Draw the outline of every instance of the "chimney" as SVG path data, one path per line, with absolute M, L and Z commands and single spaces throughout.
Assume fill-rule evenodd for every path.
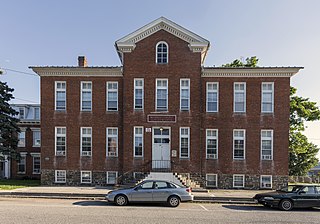
M 78 56 L 78 66 L 81 67 L 87 67 L 87 61 L 85 56 Z

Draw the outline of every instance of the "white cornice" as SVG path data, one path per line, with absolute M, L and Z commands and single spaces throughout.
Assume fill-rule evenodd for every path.
M 177 37 L 189 43 L 189 48 L 194 52 L 201 52 L 202 58 L 203 63 L 206 55 L 207 50 L 209 49 L 210 43 L 209 41 L 192 32 L 169 20 L 164 17 L 160 17 L 160 18 L 148 24 L 128 35 L 118 40 L 115 44 L 118 51 L 124 53 L 130 53 L 135 48 L 135 44 L 142 40 L 159 31 L 160 30 L 164 30 Z M 123 61 L 121 53 L 119 54 L 121 62 Z
M 259 67 L 255 68 L 203 68 L 201 77 L 291 77 L 297 73 L 298 73 L 300 69 L 303 69 L 303 67 Z
M 123 76 L 122 71 L 122 67 L 114 67 L 109 68 L 99 67 L 28 67 L 30 68 L 36 73 L 40 76 L 74 76 L 93 77 L 97 76 L 100 77 L 108 76 L 117 77 L 121 77 Z

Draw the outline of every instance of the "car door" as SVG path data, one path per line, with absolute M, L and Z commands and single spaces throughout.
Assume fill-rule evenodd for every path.
M 297 198 L 295 202 L 295 206 L 298 207 L 313 207 L 317 206 L 317 201 L 318 201 L 315 187 L 313 186 L 306 186 L 302 188 L 301 187 L 301 191 L 300 189 L 297 195 Z
M 316 187 L 317 199 L 318 199 L 317 202 L 317 206 L 320 207 L 320 186 L 316 186 L 315 189 Z
M 150 181 L 142 183 L 141 184 L 134 188 L 134 189 L 131 194 L 131 201 L 136 202 L 152 202 L 153 198 L 153 188 L 154 182 Z
M 169 197 L 171 192 L 169 186 L 168 188 L 169 184 L 165 181 L 156 181 L 154 186 L 153 195 L 153 201 L 156 202 L 166 202 L 168 198 Z

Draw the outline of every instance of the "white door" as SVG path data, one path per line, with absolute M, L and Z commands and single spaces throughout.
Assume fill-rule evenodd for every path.
M 152 157 L 152 168 L 155 169 L 167 169 L 171 167 L 170 154 L 170 129 L 168 128 L 153 128 L 153 136 Z

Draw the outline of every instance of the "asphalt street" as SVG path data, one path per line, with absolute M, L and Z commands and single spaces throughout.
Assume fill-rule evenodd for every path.
M 297 209 L 289 212 L 285 212 L 274 209 L 266 208 L 259 205 L 237 205 L 219 204 L 197 203 L 182 203 L 178 208 L 172 208 L 161 205 L 153 204 L 144 205 L 138 204 L 121 207 L 116 206 L 105 201 L 99 201 L 89 200 L 91 201 L 78 200 L 17 198 L 0 198 L 0 210 L 1 224 L 12 224 L 21 223 L 25 224 L 56 223 L 78 223 L 127 223 L 152 224 L 159 223 L 163 224 L 170 223 L 179 223 L 183 224 L 190 223 L 196 224 L 209 223 L 271 223 L 275 224 L 280 223 L 311 223 L 318 224 L 320 221 L 320 209 Z

